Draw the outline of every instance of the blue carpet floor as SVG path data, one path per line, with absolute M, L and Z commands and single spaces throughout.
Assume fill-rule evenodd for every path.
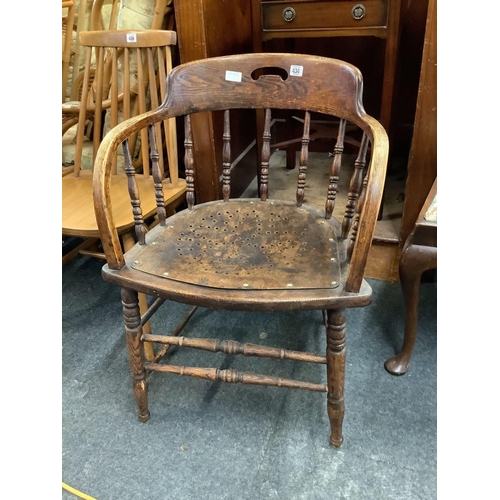
M 100 279 L 101 262 L 83 256 L 62 269 L 62 481 L 98 500 L 251 500 L 272 499 L 305 500 L 336 499 L 431 500 L 437 497 L 436 322 L 437 282 L 422 282 L 418 337 L 407 375 L 397 378 L 384 371 L 384 361 L 398 350 L 402 340 L 404 308 L 400 285 L 369 279 L 375 293 L 372 306 L 348 311 L 347 354 L 345 393 L 344 445 L 339 449 L 330 448 L 325 394 L 288 389 L 207 382 L 196 378 L 154 373 L 149 380 L 150 420 L 144 425 L 137 420 L 123 331 L 119 288 Z M 216 337 L 324 353 L 326 342 L 321 312 L 281 313 L 228 312 L 199 309 L 184 329 L 184 336 Z M 325 366 L 269 359 L 236 357 L 184 348 L 167 355 L 179 365 L 222 367 L 326 383 Z M 153 332 L 169 333 L 190 307 L 167 302 L 152 320 Z M 63 489 L 62 499 L 78 498 Z

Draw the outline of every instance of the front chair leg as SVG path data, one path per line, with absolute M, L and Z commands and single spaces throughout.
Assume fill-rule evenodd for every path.
M 138 293 L 130 289 L 122 288 L 121 295 L 125 327 L 126 341 L 128 350 L 133 382 L 133 389 L 138 407 L 138 417 L 140 421 L 145 422 L 150 418 L 150 413 L 148 409 L 148 392 L 146 371 L 144 367 L 144 344 L 141 338 L 143 333 L 141 326 L 141 320 L 138 297 Z
M 327 310 L 327 325 L 326 329 L 327 341 L 326 357 L 327 361 L 327 383 L 328 387 L 327 406 L 328 415 L 330 420 L 331 429 L 330 444 L 336 447 L 340 447 L 343 441 L 342 432 L 342 426 L 345 408 L 344 401 L 345 357 L 346 359 L 345 347 L 346 325 L 346 318 L 345 309 Z

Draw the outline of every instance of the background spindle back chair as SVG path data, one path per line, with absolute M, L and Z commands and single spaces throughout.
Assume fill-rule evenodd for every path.
M 92 182 L 92 170 L 82 169 L 82 157 L 85 146 L 89 148 L 94 159 L 107 128 L 113 129 L 120 121 L 158 106 L 166 92 L 166 76 L 171 69 L 170 46 L 175 43 L 175 32 L 156 30 L 133 31 L 127 30 L 80 32 L 80 43 L 87 48 L 85 73 L 82 98 L 75 106 L 78 112 L 78 123 L 74 151 L 74 165 L 69 167 L 70 175 L 62 175 L 62 235 L 79 237 L 85 240 L 99 238 L 99 233 L 93 207 Z M 175 207 L 184 200 L 185 181 L 178 176 L 177 142 L 174 118 L 158 123 L 155 127 L 155 138 L 158 151 L 158 162 L 161 173 L 161 181 L 165 194 L 165 204 L 171 216 Z M 111 173 L 117 229 L 121 237 L 134 228 L 134 218 L 129 209 L 127 177 L 120 158 L 115 156 Z M 155 184 L 150 174 L 149 139 L 143 130 L 140 148 L 133 143 L 130 153 L 133 158 L 134 169 L 141 173 L 136 178 L 146 196 L 143 207 L 146 220 L 156 214 L 157 208 L 155 197 L 148 194 L 147 186 Z M 62 107 L 64 112 L 73 113 L 72 103 L 68 103 Z M 109 126 L 105 127 L 104 120 L 105 110 L 110 114 Z M 131 83 L 132 67 L 136 68 L 137 80 Z M 90 72 L 94 72 L 94 82 L 89 86 Z M 92 124 L 90 135 L 87 128 L 88 119 Z M 94 68 L 91 62 L 94 53 L 96 63 Z M 105 76 L 106 66 L 110 74 Z M 101 251 L 97 256 L 105 257 Z M 130 90 L 135 87 L 135 93 Z
M 94 176 L 94 194 L 96 215 L 107 261 L 103 269 L 103 278 L 120 286 L 134 391 L 141 421 L 149 420 L 147 374 L 154 371 L 198 377 L 214 381 L 296 388 L 327 393 L 327 407 L 331 425 L 330 444 L 340 447 L 343 438 L 346 308 L 367 306 L 371 300 L 371 289 L 363 276 L 382 196 L 388 153 L 387 135 L 379 123 L 365 113 L 362 103 L 362 76 L 356 68 L 339 60 L 295 54 L 260 53 L 206 59 L 177 66 L 169 75 L 167 99 L 156 109 L 122 123 L 104 138 L 97 155 Z M 110 190 L 115 154 L 122 143 L 125 151 L 129 150 L 129 138 L 146 129 L 153 140 L 158 123 L 176 116 L 185 116 L 185 162 L 187 208 L 167 220 L 162 213 L 164 194 L 158 181 L 154 187 L 158 204 L 159 224 L 149 231 L 145 224 L 143 201 L 144 191 L 138 187 L 129 158 L 131 206 L 135 215 L 137 244 L 125 254 L 119 243 Z M 308 309 L 323 311 L 326 325 L 326 354 L 309 353 L 229 341 L 148 334 L 141 326 L 166 299 L 217 309 L 281 311 Z M 159 355 L 145 363 L 144 346 L 146 342 L 182 346 L 230 354 L 287 359 L 326 364 L 326 383 L 309 382 L 239 371 L 163 364 Z M 231 109 L 257 109 L 264 115 L 260 178 L 260 199 L 231 198 Z M 274 200 L 269 196 L 269 170 L 272 114 L 275 109 L 299 109 L 304 120 L 296 195 L 290 202 Z M 197 168 L 205 159 L 193 157 L 192 114 L 206 111 L 223 111 L 222 200 L 196 204 L 194 185 Z M 305 203 L 310 121 L 311 113 L 325 114 L 338 120 L 339 125 L 332 164 L 325 190 L 325 210 L 319 210 Z M 354 165 L 346 206 L 338 219 L 335 214 L 345 130 L 348 123 L 362 129 L 361 145 Z M 138 300 L 139 292 L 159 297 L 150 310 L 141 316 Z M 156 180 L 161 177 L 154 140 L 151 150 L 152 174 Z
M 116 126 L 118 122 L 157 107 L 166 95 L 166 77 L 172 67 L 170 48 L 176 41 L 176 32 L 157 30 L 113 30 L 80 32 L 80 44 L 87 49 L 81 102 L 63 104 L 63 112 L 78 112 L 78 123 L 74 148 L 74 165 L 67 168 L 62 177 L 62 231 L 63 239 L 71 237 L 78 242 L 63 255 L 63 265 L 80 254 L 105 259 L 100 243 L 93 202 L 92 169 L 83 169 L 83 154 L 86 148 L 91 160 L 91 167 L 101 141 L 106 132 Z M 175 214 L 176 209 L 185 199 L 185 180 L 178 176 L 177 142 L 175 118 L 169 118 L 155 125 L 154 137 L 159 175 L 153 178 L 150 173 L 149 144 L 150 140 L 144 130 L 140 136 L 140 142 L 133 136 L 128 154 L 133 162 L 128 171 L 123 165 L 123 157 L 116 155 L 113 160 L 110 182 L 116 228 L 121 243 L 127 251 L 135 244 L 134 221 L 138 216 L 130 211 L 129 192 L 129 177 L 133 172 L 139 189 L 144 194 L 142 207 L 144 219 L 148 225 L 156 224 L 158 211 L 163 217 Z M 163 188 L 164 196 L 163 204 L 159 210 L 154 189 Z M 141 294 L 141 308 L 147 308 L 146 296 Z M 109 112 L 109 124 L 105 123 L 105 112 Z M 145 328 L 149 331 L 150 326 L 148 322 Z M 130 80 L 135 73 L 136 80 Z

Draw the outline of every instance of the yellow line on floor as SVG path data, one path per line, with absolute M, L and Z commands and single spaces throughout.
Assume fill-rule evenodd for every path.
M 62 487 L 68 491 L 81 498 L 85 500 L 96 500 L 95 498 L 90 496 L 75 489 L 68 485 L 63 482 L 62 483 Z

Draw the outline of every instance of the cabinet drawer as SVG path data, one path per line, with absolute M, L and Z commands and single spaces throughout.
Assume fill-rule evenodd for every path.
M 385 27 L 387 23 L 387 0 L 364 0 L 296 1 L 261 1 L 262 23 L 263 31 L 304 30 L 352 29 Z M 355 19 L 352 12 L 356 5 L 364 6 L 363 18 Z M 294 18 L 289 21 L 285 20 L 284 13 L 286 9 L 289 18 Z

